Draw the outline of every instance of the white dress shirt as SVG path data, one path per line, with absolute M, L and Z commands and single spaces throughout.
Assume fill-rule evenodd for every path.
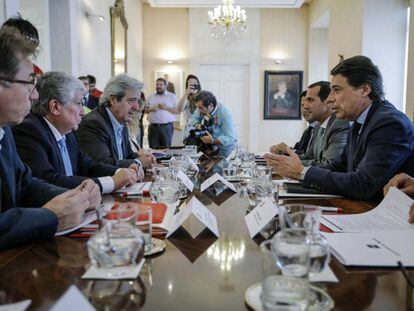
M 177 104 L 177 98 L 175 94 L 165 91 L 165 93 L 160 95 L 156 93 L 150 95 L 147 102 L 149 108 L 155 108 L 158 104 L 162 103 L 171 108 L 175 108 Z M 152 124 L 164 124 L 173 122 L 177 121 L 175 115 L 163 109 L 159 109 L 156 111 L 150 112 L 147 117 L 149 122 Z

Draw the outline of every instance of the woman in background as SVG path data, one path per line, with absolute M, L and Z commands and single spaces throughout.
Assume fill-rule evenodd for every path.
M 184 127 L 197 109 L 195 101 L 195 95 L 201 90 L 201 86 L 199 80 L 195 75 L 189 74 L 186 78 L 185 87 L 186 91 L 182 97 L 178 102 L 177 109 L 180 113 L 184 111 L 185 123 Z

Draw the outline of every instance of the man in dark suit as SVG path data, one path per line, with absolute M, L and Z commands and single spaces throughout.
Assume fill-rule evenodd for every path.
M 90 177 L 97 183 L 103 193 L 109 193 L 122 187 L 136 183 L 139 170 L 136 164 L 132 164 L 128 169 L 96 162 L 89 157 L 80 149 L 75 135 L 73 131 L 77 129 L 82 117 L 84 116 L 81 101 L 85 89 L 79 80 L 62 72 L 49 72 L 39 78 L 36 87 L 39 94 L 39 98 L 32 107 L 31 112 L 22 123 L 13 127 L 13 132 L 19 154 L 24 163 L 30 167 L 34 176 L 41 178 L 53 184 L 68 188 L 74 188 Z
M 139 100 L 143 83 L 125 74 L 120 74 L 110 79 L 104 90 L 99 107 L 85 116 L 80 124 L 79 129 L 77 133 L 80 146 L 88 155 L 96 161 L 120 167 L 128 167 L 132 164 L 137 163 L 145 168 L 150 167 L 155 161 L 154 156 L 149 152 L 145 150 L 139 150 L 138 153 L 132 152 L 127 129 L 126 122 L 130 121 L 134 112 L 139 108 Z
M 96 108 L 99 104 L 99 98 L 92 95 L 90 89 L 90 80 L 88 76 L 81 76 L 77 78 L 83 83 L 83 84 L 85 88 L 86 89 L 84 95 L 83 93 L 82 102 L 83 106 L 87 107 L 92 110 Z
M 328 99 L 331 103 L 337 118 L 354 122 L 349 133 L 346 146 L 341 155 L 334 162 L 322 167 L 304 167 L 292 151 L 286 156 L 267 154 L 266 158 L 269 165 L 274 166 L 280 175 L 301 180 L 304 186 L 316 188 L 327 192 L 361 200 L 376 200 L 382 197 L 382 189 L 389 179 L 397 173 L 402 172 L 411 173 L 414 167 L 413 151 L 414 147 L 414 126 L 407 116 L 398 110 L 390 103 L 384 99 L 381 73 L 368 57 L 356 56 L 340 62 L 331 72 L 332 77 L 331 92 Z
M 35 46 L 13 28 L 3 26 L 0 30 L 0 167 L 1 188 L 0 227 L 0 250 L 9 248 L 35 241 L 53 238 L 57 228 L 61 230 L 71 227 L 79 223 L 84 212 L 89 207 L 97 207 L 101 200 L 98 186 L 90 180 L 85 181 L 77 188 L 67 191 L 63 188 L 52 185 L 31 176 L 30 169 L 22 163 L 17 153 L 14 141 L 9 126 L 20 123 L 29 111 L 32 102 L 39 97 L 35 87 L 36 82 L 33 70 L 33 65 L 29 58 L 35 50 Z

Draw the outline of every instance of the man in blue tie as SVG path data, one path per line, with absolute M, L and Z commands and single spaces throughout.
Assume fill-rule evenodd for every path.
M 30 113 L 21 124 L 17 125 L 12 129 L 20 157 L 32 170 L 34 176 L 41 178 L 51 183 L 68 188 L 74 188 L 90 177 L 97 183 L 104 194 L 109 193 L 122 187 L 136 183 L 140 171 L 137 164 L 131 164 L 129 168 L 120 168 L 111 165 L 99 163 L 89 157 L 80 149 L 74 132 L 77 128 L 84 114 L 82 107 L 82 98 L 85 88 L 79 80 L 62 72 L 48 72 L 38 79 L 36 87 L 40 97 L 33 105 Z
M 85 210 L 90 207 L 94 208 L 100 204 L 101 198 L 98 186 L 90 180 L 86 180 L 77 188 L 67 191 L 67 189 L 52 185 L 31 176 L 31 171 L 19 158 L 9 126 L 20 123 L 30 110 L 31 103 L 39 97 L 35 87 L 36 82 L 30 57 L 36 48 L 14 28 L 2 27 L 0 31 L 0 173 L 1 184 L 0 229 L 0 250 L 17 246 L 31 242 L 53 238 L 57 229 L 62 230 L 76 225 L 80 222 Z
M 148 151 L 140 149 L 137 153 L 132 151 L 127 127 L 126 123 L 130 121 L 135 111 L 139 109 L 139 101 L 143 87 L 143 83 L 125 74 L 120 74 L 110 79 L 104 89 L 103 94 L 100 99 L 100 105 L 82 119 L 77 134 L 80 147 L 92 158 L 96 161 L 120 167 L 128 167 L 132 164 L 136 163 L 143 168 L 149 168 L 155 161 L 155 157 Z
M 313 167 L 303 166 L 295 153 L 288 151 L 288 156 L 271 154 L 266 155 L 267 163 L 276 168 L 278 175 L 302 180 L 303 186 L 315 188 L 330 193 L 361 200 L 379 200 L 383 196 L 382 189 L 390 178 L 400 172 L 412 173 L 414 166 L 414 125 L 405 114 L 397 110 L 391 103 L 384 99 L 383 85 L 380 71 L 367 56 L 355 56 L 339 63 L 331 72 L 332 77 L 331 92 L 328 99 L 337 118 L 353 122 L 344 151 L 336 160 L 329 164 L 321 167 Z

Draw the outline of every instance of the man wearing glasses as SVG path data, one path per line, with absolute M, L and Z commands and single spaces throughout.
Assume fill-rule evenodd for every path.
M 19 158 L 9 126 L 20 123 L 29 112 L 32 102 L 38 98 L 38 94 L 35 88 L 36 81 L 33 74 L 33 65 L 29 58 L 36 48 L 12 27 L 1 27 L 0 32 L 0 168 L 1 189 L 0 210 L 0 250 L 10 248 L 30 242 L 53 238 L 57 229 L 62 230 L 79 224 L 86 209 L 90 207 L 94 208 L 100 204 L 101 198 L 98 186 L 90 180 L 84 182 L 78 187 L 72 190 L 58 187 L 32 177 L 30 171 Z
M 86 115 L 82 120 L 77 133 L 81 149 L 85 151 L 88 155 L 96 161 L 121 167 L 128 167 L 132 164 L 136 163 L 145 168 L 150 167 L 155 161 L 154 156 L 149 152 L 144 150 L 140 150 L 136 153 L 132 151 L 127 129 L 126 122 L 130 121 L 135 111 L 139 109 L 139 100 L 143 86 L 143 83 L 125 74 L 120 74 L 110 79 L 108 83 L 105 87 L 98 108 Z

